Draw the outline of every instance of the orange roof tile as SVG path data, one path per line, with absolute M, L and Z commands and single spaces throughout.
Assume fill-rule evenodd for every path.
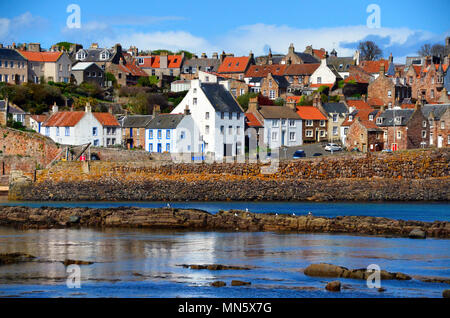
M 403 109 L 413 109 L 415 108 L 415 104 L 402 104 L 401 107 Z
M 385 69 L 385 72 L 387 72 L 389 67 L 389 62 L 388 60 L 380 59 L 382 60 L 372 61 L 361 61 L 360 66 L 362 69 L 368 73 L 372 73 L 371 74 L 380 72 L 380 66 L 383 65 L 384 65 Z
M 349 107 L 353 107 L 359 110 L 362 109 L 372 109 L 372 108 L 369 104 L 362 100 L 346 100 L 347 104 Z
M 46 120 L 42 126 L 47 127 L 72 127 L 76 125 L 82 118 L 85 114 L 85 112 L 83 111 L 61 111 L 53 114 Z
M 314 73 L 314 71 L 321 65 L 318 63 L 309 63 L 307 64 L 292 64 L 287 67 L 284 75 L 310 75 Z
M 294 101 L 296 104 L 300 102 L 302 96 L 287 96 L 286 99 L 288 101 Z
M 144 68 L 160 68 L 160 57 L 161 56 L 158 55 L 154 56 L 139 56 L 139 58 L 143 58 L 143 64 L 139 64 L 139 67 Z M 168 68 L 179 68 L 181 67 L 182 59 L 182 55 L 168 55 Z
M 352 75 L 351 75 L 344 80 L 345 83 L 348 83 L 352 81 L 356 82 L 357 83 L 369 84 L 369 80 L 368 79 L 363 77 L 358 74 L 354 74 Z
M 253 113 L 245 113 L 245 115 L 247 119 L 247 125 L 251 127 L 261 127 L 263 126 Z
M 119 68 L 123 71 L 127 73 L 131 73 L 134 76 L 147 76 L 149 75 L 138 66 L 134 63 L 134 59 L 131 63 L 127 63 L 122 65 L 119 64 Z
M 288 65 L 274 64 L 272 65 L 251 65 L 247 71 L 245 75 L 245 77 L 266 77 L 270 72 L 272 75 L 276 75 L 283 76 L 285 70 L 287 66 Z
M 383 101 L 381 99 L 377 98 L 370 98 L 367 103 L 371 106 L 381 106 L 385 105 Z
M 323 50 L 313 49 L 313 50 L 314 56 L 315 54 L 318 58 L 322 59 L 325 58 L 326 52 L 327 51 Z
M 369 120 L 369 115 L 375 110 L 371 108 L 367 108 L 365 109 L 358 110 L 358 112 L 354 117 L 352 121 L 349 120 L 348 116 L 341 126 L 351 126 L 356 119 L 359 118 L 360 123 L 369 129 L 374 129 L 379 127 L 376 124 L 376 118 L 380 113 L 379 111 L 373 119 L 373 121 Z
M 332 84 L 311 84 L 310 87 L 314 88 L 318 87 L 316 88 L 323 86 L 327 86 L 331 89 L 334 85 L 334 83 Z
M 326 117 L 322 114 L 318 108 L 311 106 L 297 106 L 297 114 L 304 120 L 326 120 Z
M 45 122 L 45 121 L 48 117 L 48 115 L 32 115 L 31 118 L 35 120 L 37 122 Z
M 229 56 L 225 58 L 223 62 L 219 67 L 217 72 L 220 73 L 243 73 L 245 72 L 250 61 L 250 57 L 249 56 L 237 57 L 233 57 Z
M 18 52 L 24 56 L 24 57 L 30 61 L 43 62 L 56 62 L 60 57 L 63 53 L 64 52 L 38 52 L 24 51 L 20 51 Z
M 92 114 L 94 115 L 96 119 L 100 122 L 102 126 L 120 126 L 119 122 L 117 120 L 114 116 L 113 114 L 106 112 L 93 112 Z

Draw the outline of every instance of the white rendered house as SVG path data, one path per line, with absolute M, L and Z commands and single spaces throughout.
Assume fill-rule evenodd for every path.
M 201 152 L 219 161 L 225 157 L 245 155 L 244 112 L 234 97 L 223 85 L 216 83 L 203 83 L 198 80 L 192 80 L 190 89 L 185 97 L 182 101 L 172 112 L 172 114 L 183 113 L 186 108 L 189 109 L 195 124 L 199 130 L 199 138 L 201 146 Z
M 89 104 L 85 106 L 85 111 L 58 111 L 58 106 L 54 105 L 51 114 L 48 118 L 41 126 L 40 133 L 49 137 L 57 143 L 68 145 L 81 145 L 90 143 L 94 146 L 113 146 L 121 143 L 121 128 L 119 123 L 115 117 L 110 113 L 92 112 Z

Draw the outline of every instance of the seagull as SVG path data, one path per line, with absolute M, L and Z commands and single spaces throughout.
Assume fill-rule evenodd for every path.
M 292 213 L 293 216 L 295 216 L 295 213 Z
M 248 208 L 246 208 L 246 212 L 249 212 Z
M 236 217 L 239 215 L 236 213 L 233 215 Z
M 170 208 L 170 203 L 167 203 L 167 208 Z
M 277 216 L 278 216 L 278 213 L 274 214 Z
M 310 216 L 312 216 L 313 215 L 311 211 L 309 211 L 308 214 Z

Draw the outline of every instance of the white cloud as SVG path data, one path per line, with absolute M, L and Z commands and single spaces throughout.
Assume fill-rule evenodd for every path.
M 47 20 L 41 17 L 32 15 L 30 12 L 26 12 L 21 15 L 15 17 L 11 19 L 5 18 L 0 18 L 0 40 L 7 42 L 18 42 L 21 36 L 40 31 L 48 25 Z

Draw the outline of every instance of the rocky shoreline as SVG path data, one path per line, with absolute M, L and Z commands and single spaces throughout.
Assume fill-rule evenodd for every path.
M 357 216 L 340 216 L 333 218 L 318 217 L 305 215 L 298 216 L 292 215 L 262 214 L 230 210 L 212 214 L 204 211 L 192 209 L 152 208 L 107 208 L 103 209 L 83 208 L 52 208 L 48 207 L 36 208 L 23 207 L 19 206 L 13 207 L 0 207 L 0 226 L 6 226 L 24 229 L 75 228 L 87 227 L 100 228 L 131 228 L 172 229 L 214 231 L 248 231 L 255 232 L 260 231 L 314 233 L 327 233 L 365 235 L 377 235 L 397 237 L 423 238 L 428 237 L 450 239 L 450 222 L 441 221 L 429 222 L 397 220 L 379 217 Z

